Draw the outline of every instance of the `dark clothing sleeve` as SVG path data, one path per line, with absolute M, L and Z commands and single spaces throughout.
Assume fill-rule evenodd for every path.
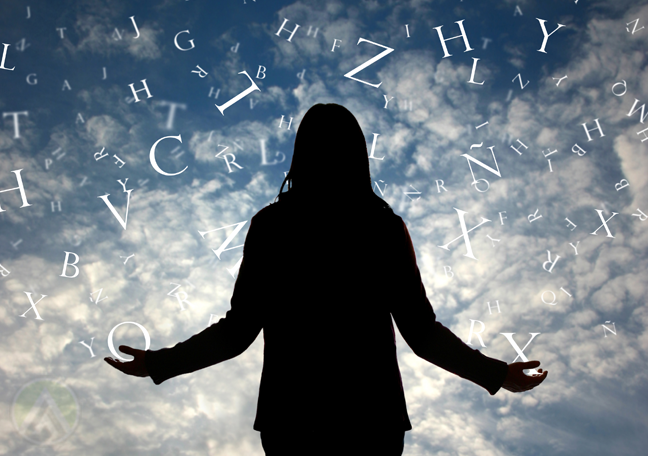
M 153 382 L 157 385 L 172 377 L 196 371 L 235 357 L 244 352 L 256 338 L 262 329 L 262 319 L 259 307 L 261 298 L 256 291 L 261 289 L 260 277 L 252 278 L 253 265 L 262 253 L 258 251 L 257 238 L 262 233 L 256 233 L 253 217 L 245 240 L 243 256 L 231 300 L 231 308 L 222 319 L 197 334 L 171 348 L 165 348 L 158 350 L 147 350 L 145 354 L 145 362 L 147 370 Z
M 265 326 L 264 372 L 262 376 L 257 419 L 260 423 L 255 429 L 267 429 L 275 422 L 283 427 L 285 422 L 279 419 L 291 392 L 283 389 L 288 381 L 301 382 L 300 371 L 285 360 L 294 357 L 295 343 L 305 346 L 311 356 L 301 358 L 314 369 L 321 363 L 322 375 L 345 375 L 340 371 L 339 360 L 325 350 L 325 341 L 343 340 L 339 329 L 344 327 L 345 311 L 335 312 L 333 319 L 323 320 L 333 328 L 320 334 L 333 334 L 328 338 L 308 338 L 307 330 L 316 324 L 302 313 L 292 312 L 288 321 L 278 319 L 274 313 L 301 302 L 308 303 L 309 299 L 301 300 L 300 295 L 284 297 L 278 303 L 271 277 L 278 278 L 278 274 L 267 274 L 273 268 L 271 258 L 276 258 L 277 250 L 269 247 L 282 232 L 272 232 L 272 227 L 279 226 L 282 219 L 268 207 L 253 218 L 245 240 L 243 258 L 231 300 L 231 308 L 224 318 L 197 334 L 171 348 L 146 351 L 145 361 L 148 372 L 156 385 L 170 378 L 204 368 L 237 356 L 247 349 Z M 389 242 L 394 268 L 393 276 L 385 279 L 394 285 L 387 287 L 391 292 L 382 294 L 382 299 L 389 301 L 388 308 L 406 342 L 418 356 L 446 370 L 480 385 L 494 395 L 501 386 L 509 369 L 506 363 L 486 356 L 466 345 L 448 329 L 438 322 L 424 289 L 409 234 L 401 218 L 397 216 L 389 231 L 394 236 Z M 404 429 L 411 429 L 406 415 L 404 399 L 396 360 L 395 345 L 393 354 L 386 353 L 379 358 L 393 368 L 397 383 L 379 394 L 393 396 L 402 402 Z M 374 330 L 358 325 L 354 331 L 369 335 Z M 301 263 L 289 267 L 308 272 L 309 268 Z M 374 284 L 371 296 L 378 296 L 380 285 Z M 340 353 L 348 358 L 348 351 L 356 353 L 358 346 Z M 294 339 L 295 331 L 300 331 L 301 343 Z M 291 286 L 300 288 L 299 280 L 293 279 Z M 301 281 L 305 281 L 309 274 L 301 274 Z M 286 239 L 287 243 L 294 243 L 295 239 Z M 388 325 L 385 330 L 393 337 Z M 326 328 L 322 323 L 317 328 Z M 303 261 L 314 261 L 304 257 Z M 375 343 L 368 346 L 375 348 Z
M 393 317 L 402 336 L 416 355 L 444 369 L 481 386 L 493 395 L 500 389 L 508 372 L 508 363 L 485 356 L 479 351 L 471 348 L 463 342 L 447 328 L 437 321 L 435 314 L 426 294 L 416 262 L 414 250 L 408 230 L 401 219 L 402 227 L 396 255 L 398 267 L 398 284 L 391 311 Z

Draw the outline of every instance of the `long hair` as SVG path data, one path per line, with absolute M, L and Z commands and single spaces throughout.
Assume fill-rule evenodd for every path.
M 354 115 L 344 107 L 336 104 L 316 104 L 307 111 L 300 123 L 296 136 L 292 161 L 290 169 L 283 181 L 276 200 L 297 198 L 343 206 L 358 203 L 386 208 L 390 208 L 386 202 L 372 191 L 369 162 L 365 138 Z M 287 192 L 282 191 L 287 183 Z

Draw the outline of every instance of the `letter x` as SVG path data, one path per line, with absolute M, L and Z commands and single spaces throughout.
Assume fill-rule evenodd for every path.
M 599 215 L 599 216 L 603 223 L 592 233 L 590 234 L 595 235 L 597 235 L 596 234 L 600 228 L 605 227 L 605 229 L 607 233 L 607 237 L 609 237 L 614 238 L 614 237 L 611 233 L 607 224 L 608 221 L 618 214 L 619 213 L 612 212 L 612 216 L 606 220 L 604 218 L 602 212 L 604 211 L 600 210 L 596 210 L 596 211 Z
M 513 361 L 514 363 L 519 358 L 521 358 L 523 362 L 528 362 L 527 358 L 523 352 L 535 337 L 542 333 L 530 333 L 531 337 L 524 347 L 521 350 L 512 337 L 515 333 L 499 333 L 506 337 L 515 350 L 518 355 Z M 535 373 L 539 374 L 539 372 L 535 369 L 531 369 Z
M 468 233 L 472 231 L 480 226 L 485 223 L 491 221 L 483 217 L 482 218 L 482 222 L 469 230 L 467 230 L 464 218 L 464 214 L 466 214 L 466 212 L 456 208 L 453 208 L 457 211 L 460 223 L 462 234 L 444 245 L 439 247 L 446 250 L 449 250 L 448 246 L 452 243 L 463 237 L 466 246 L 467 252 L 464 256 L 466 256 L 478 260 L 473 254 Z
M 39 320 L 43 320 L 40 316 L 37 310 L 36 305 L 38 303 L 45 297 L 48 295 L 42 295 L 42 296 L 39 300 L 34 303 L 31 297 L 32 292 L 24 292 L 28 297 L 31 305 L 30 309 L 29 309 L 21 315 L 19 316 L 26 318 L 25 316 L 28 311 L 29 313 L 29 310 L 33 309 L 36 315 L 36 317 L 35 318 Z

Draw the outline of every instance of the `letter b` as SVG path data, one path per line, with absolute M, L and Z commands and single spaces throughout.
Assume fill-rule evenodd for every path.
M 76 265 L 79 261 L 79 257 L 76 253 L 70 252 L 65 251 L 66 254 L 62 271 L 61 277 L 69 278 L 73 278 L 77 277 L 79 273 L 79 269 Z M 74 274 L 75 275 L 69 276 L 66 275 L 66 271 L 68 266 L 71 266 L 76 270 Z M 68 262 L 70 254 L 75 256 L 74 257 L 76 258 L 74 262 L 70 263 Z

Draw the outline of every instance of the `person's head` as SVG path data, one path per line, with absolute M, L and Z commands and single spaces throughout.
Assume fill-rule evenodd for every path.
M 351 112 L 344 107 L 336 104 L 316 104 L 307 111 L 300 123 L 296 136 L 291 168 L 283 182 L 278 196 L 279 200 L 288 193 L 298 196 L 321 201 L 327 199 L 334 203 L 352 200 L 358 201 L 380 199 L 372 190 L 368 154 L 364 135 L 356 119 Z M 289 192 L 282 193 L 287 182 Z

